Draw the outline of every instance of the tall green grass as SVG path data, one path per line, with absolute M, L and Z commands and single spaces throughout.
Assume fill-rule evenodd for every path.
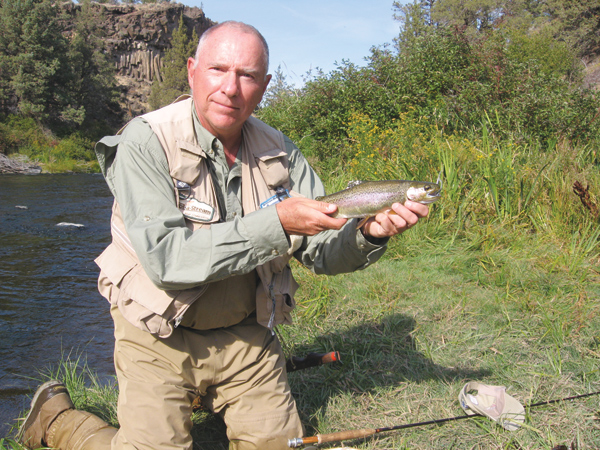
M 94 141 L 78 132 L 67 136 L 59 137 L 37 123 L 33 119 L 14 116 L 9 116 L 0 123 L 0 152 L 10 155 L 16 153 L 26 156 L 29 161 L 41 166 L 43 173 L 63 173 L 67 172 L 90 173 L 96 173 L 100 171 L 94 150 Z

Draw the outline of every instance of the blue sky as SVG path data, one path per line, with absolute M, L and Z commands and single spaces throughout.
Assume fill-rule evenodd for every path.
M 334 69 L 336 61 L 348 60 L 359 65 L 365 65 L 364 58 L 370 54 L 370 47 L 392 42 L 399 32 L 399 23 L 393 19 L 392 0 L 307 0 L 299 1 L 277 0 L 179 0 L 185 5 L 202 7 L 207 17 L 215 21 L 236 20 L 245 22 L 256 27 L 265 37 L 269 45 L 271 62 L 269 71 L 273 73 L 280 65 L 287 82 L 298 86 L 302 84 L 302 76 L 312 69 L 321 68 L 327 73 Z

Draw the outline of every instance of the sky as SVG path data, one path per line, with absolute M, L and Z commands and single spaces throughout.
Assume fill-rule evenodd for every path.
M 241 21 L 254 26 L 263 34 L 269 46 L 270 54 L 270 74 L 280 67 L 289 84 L 301 86 L 303 78 L 307 72 L 319 68 L 328 73 L 336 68 L 336 64 L 346 60 L 361 66 L 366 65 L 364 58 L 370 55 L 371 47 L 391 43 L 399 32 L 399 23 L 393 19 L 392 0 L 306 0 L 300 1 L 276 0 L 178 0 L 185 5 L 201 7 L 209 19 L 218 22 L 229 20 Z

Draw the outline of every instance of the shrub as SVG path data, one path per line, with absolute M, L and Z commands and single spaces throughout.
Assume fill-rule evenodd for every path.
M 596 124 L 600 100 L 592 91 L 583 89 L 569 76 L 569 55 L 564 46 L 557 45 L 554 51 L 548 44 L 541 60 L 524 58 L 524 50 L 542 44 L 536 39 L 511 41 L 503 30 L 492 30 L 469 38 L 461 31 L 440 27 L 406 42 L 399 53 L 386 48 L 373 50 L 368 66 L 360 68 L 346 61 L 329 74 L 318 73 L 299 90 L 283 93 L 259 111 L 259 116 L 297 141 L 306 153 L 319 158 L 324 169 L 331 170 L 350 157 L 347 148 L 353 114 L 365 114 L 380 129 L 394 128 L 397 121 L 410 119 L 432 127 L 447 135 L 481 135 L 485 121 L 492 126 L 488 131 L 498 137 L 524 144 L 542 143 L 541 148 L 546 148 L 549 143 L 563 140 L 581 143 L 600 140 L 600 128 Z
M 0 139 L 1 151 L 8 154 L 17 152 L 27 156 L 29 160 L 38 162 L 45 172 L 64 172 L 68 171 L 83 172 L 99 172 L 99 168 L 94 151 L 94 141 L 80 133 L 74 133 L 64 138 L 58 138 L 38 124 L 31 118 L 25 118 L 17 116 L 10 116 L 4 122 L 0 122 Z

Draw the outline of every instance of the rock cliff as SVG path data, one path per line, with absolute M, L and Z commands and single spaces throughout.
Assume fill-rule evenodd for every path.
M 190 36 L 194 29 L 199 37 L 214 22 L 207 18 L 201 8 L 166 2 L 150 4 L 117 4 L 119 5 L 93 3 L 106 46 L 106 50 L 114 66 L 117 80 L 123 90 L 123 108 L 130 117 L 149 111 L 147 101 L 153 80 L 161 78 L 162 60 L 165 50 L 169 47 L 173 31 L 178 27 L 181 16 Z M 77 3 L 66 3 L 64 8 L 72 18 L 81 7 Z

